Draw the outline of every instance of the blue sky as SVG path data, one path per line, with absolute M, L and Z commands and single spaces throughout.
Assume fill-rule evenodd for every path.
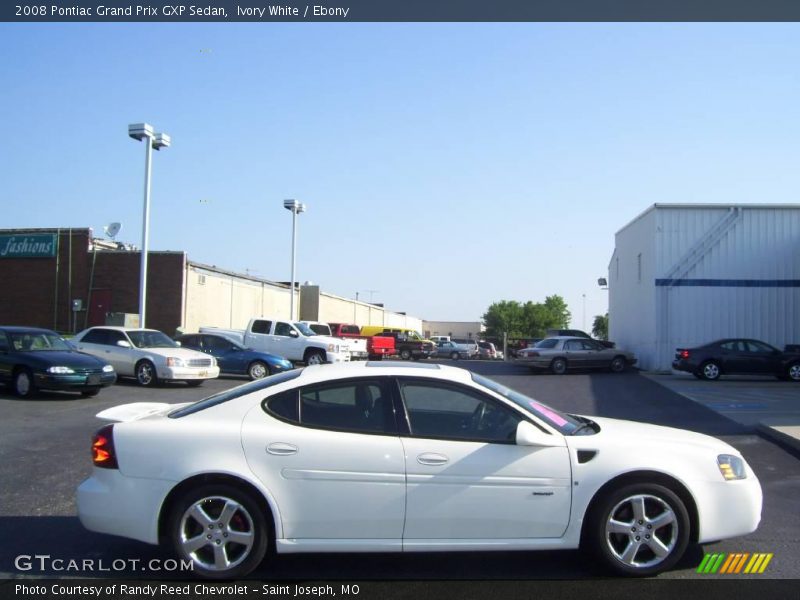
M 151 238 L 153 250 L 186 250 L 191 259 L 276 280 L 289 280 L 291 215 L 281 207 L 284 198 L 298 198 L 310 207 L 299 219 L 297 275 L 341 296 L 373 298 L 390 308 L 431 320 L 478 320 L 490 303 L 503 299 L 542 301 L 549 293 L 565 296 L 577 327 L 584 326 L 582 296 L 586 293 L 586 325 L 606 308 L 608 300 L 595 281 L 606 273 L 616 231 L 654 202 L 797 202 L 800 174 L 800 25 L 790 24 L 88 24 L 0 25 L 0 108 L 5 117 L 0 228 L 90 226 L 99 235 L 107 222 L 123 222 L 119 240 L 140 244 L 144 149 L 126 136 L 128 123 L 146 121 L 173 137 L 173 147 L 154 155 Z

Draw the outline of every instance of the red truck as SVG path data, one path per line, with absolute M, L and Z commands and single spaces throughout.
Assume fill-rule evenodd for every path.
M 331 330 L 331 335 L 335 337 L 363 339 L 367 340 L 367 351 L 370 360 L 381 360 L 385 357 L 391 356 L 396 354 L 395 341 L 392 337 L 370 336 L 362 336 L 360 332 L 360 327 L 354 324 L 338 323 L 329 323 Z

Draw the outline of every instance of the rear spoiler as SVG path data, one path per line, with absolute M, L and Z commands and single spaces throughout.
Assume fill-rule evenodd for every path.
M 185 406 L 192 403 L 171 404 L 165 403 L 141 402 L 121 405 L 104 410 L 97 414 L 96 417 L 104 420 L 118 422 L 126 422 L 140 419 L 157 414 L 162 413 Z

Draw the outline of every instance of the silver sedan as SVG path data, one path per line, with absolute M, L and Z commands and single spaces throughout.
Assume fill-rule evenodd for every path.
M 569 369 L 587 369 L 591 368 L 608 369 L 614 372 L 621 372 L 627 367 L 635 364 L 637 360 L 632 353 L 623 351 L 617 348 L 607 348 L 595 340 L 577 337 L 557 336 L 542 340 L 532 347 L 518 351 L 515 363 L 535 369 L 548 369 L 557 374 L 564 374 Z

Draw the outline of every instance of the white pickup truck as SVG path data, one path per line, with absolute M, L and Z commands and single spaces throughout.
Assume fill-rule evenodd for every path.
M 327 323 L 312 321 L 300 321 L 311 329 L 318 335 L 334 337 L 337 339 L 344 340 L 349 347 L 351 361 L 358 360 L 367 360 L 369 356 L 368 351 L 368 346 L 366 338 L 359 338 L 353 337 L 345 338 L 333 334 L 331 326 Z
M 200 333 L 217 333 L 241 341 L 246 347 L 284 357 L 290 361 L 311 364 L 346 362 L 350 361 L 349 342 L 341 339 L 318 335 L 303 323 L 285 320 L 261 317 L 251 319 L 244 331 L 201 326 Z

